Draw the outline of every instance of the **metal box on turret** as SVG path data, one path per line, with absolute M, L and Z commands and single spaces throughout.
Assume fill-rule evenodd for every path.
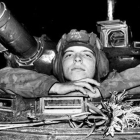
M 97 30 L 100 34 L 100 39 L 104 47 L 128 47 L 128 27 L 125 21 L 124 22 L 119 20 L 109 20 L 105 21 L 101 21 L 97 22 Z

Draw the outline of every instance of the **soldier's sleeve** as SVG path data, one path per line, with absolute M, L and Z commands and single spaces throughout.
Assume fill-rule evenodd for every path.
M 124 90 L 128 90 L 128 94 L 134 94 L 139 90 L 140 92 L 140 65 L 136 66 L 138 67 L 131 68 L 124 71 L 120 73 L 119 73 L 115 71 L 111 73 L 110 74 L 107 79 L 102 82 L 100 87 L 99 88 L 100 91 L 103 97 L 103 98 L 107 98 L 110 97 L 111 93 L 113 93 L 115 91 L 120 92 Z
M 48 96 L 49 89 L 54 85 L 54 83 L 58 82 L 54 76 L 49 76 L 45 74 L 38 73 L 34 71 L 18 68 L 13 68 L 7 67 L 0 70 L 0 89 L 6 92 L 7 93 L 13 94 L 17 94 L 22 96 L 25 97 L 41 97 Z

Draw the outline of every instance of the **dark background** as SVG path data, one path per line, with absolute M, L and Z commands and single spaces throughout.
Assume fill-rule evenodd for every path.
M 27 0 L 3 0 L 7 7 L 11 12 L 14 17 L 22 24 L 26 27 L 31 34 L 31 35 L 40 37 L 43 34 L 47 34 L 53 42 L 58 42 L 58 41 L 64 33 L 68 33 L 71 29 L 76 29 L 80 30 L 83 29 L 89 31 L 87 32 L 92 32 L 92 31 L 96 33 L 96 25 L 97 21 L 102 21 L 107 20 L 107 0 L 103 0 L 81 1 L 76 1 L 65 0 L 64 2 L 59 0 L 58 1 L 50 0 L 33 0 L 35 1 Z M 131 28 L 133 35 L 133 40 L 138 41 L 140 41 L 139 30 L 140 32 L 140 0 L 116 0 L 115 4 L 114 13 L 113 15 L 114 19 L 119 19 L 125 21 Z
M 48 35 L 52 40 L 57 41 L 61 38 L 62 34 L 67 33 L 72 29 L 84 29 L 90 32 L 92 32 L 90 31 L 96 32 L 96 22 L 99 21 L 103 21 L 107 19 L 107 0 L 101 0 L 83 1 L 79 2 L 76 0 L 75 1 L 65 0 L 64 2 L 59 0 L 58 1 L 50 0 L 37 0 L 32 1 L 30 0 L 3 0 L 8 8 L 18 21 L 25 25 L 30 32 L 34 35 L 39 36 L 44 33 Z M 133 35 L 136 40 L 140 40 L 139 36 L 140 26 L 140 0 L 115 0 L 114 19 L 116 19 L 125 20 L 130 27 L 131 25 L 131 30 L 133 31 Z

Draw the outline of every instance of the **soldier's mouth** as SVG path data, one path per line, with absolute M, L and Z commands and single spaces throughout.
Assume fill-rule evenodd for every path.
M 73 68 L 70 70 L 74 71 L 76 70 L 79 71 L 85 71 L 85 69 L 81 68 Z

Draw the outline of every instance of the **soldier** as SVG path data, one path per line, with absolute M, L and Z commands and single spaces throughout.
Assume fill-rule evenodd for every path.
M 102 50 L 103 47 L 98 38 L 93 32 L 88 34 L 86 31 L 80 30 L 82 31 L 71 30 L 69 34 L 64 34 L 60 40 L 57 46 L 57 51 L 58 53 L 56 58 L 54 62 L 54 74 L 57 78 L 59 81 L 59 83 L 55 83 L 50 89 L 49 93 L 65 94 L 76 91 L 80 91 L 83 94 L 90 97 L 91 98 L 98 98 L 100 97 L 105 98 L 109 98 L 112 92 L 113 93 L 120 92 L 124 90 L 128 90 L 128 95 L 131 94 L 131 96 L 135 94 L 139 93 L 140 87 L 139 88 L 140 81 L 140 77 L 139 70 L 140 72 L 140 67 L 138 66 L 134 68 L 128 69 L 120 73 L 118 73 L 115 71 L 109 73 L 109 63 L 103 51 Z
M 101 97 L 106 98 L 110 96 L 113 91 L 122 91 L 123 89 L 127 89 L 132 88 L 138 86 L 135 89 L 139 88 L 138 85 L 140 84 L 140 73 L 139 75 L 140 68 L 139 66 L 132 68 L 120 73 L 114 72 L 110 73 L 106 80 L 102 81 L 102 79 L 106 77 L 109 71 L 108 68 L 108 61 L 102 49 L 102 45 L 97 37 L 94 33 L 88 33 L 82 30 L 80 31 L 75 30 L 71 30 L 69 34 L 64 34 L 60 40 L 57 46 L 57 53 L 53 63 L 54 65 L 53 72 L 54 70 L 54 77 L 52 74 L 51 76 L 35 72 L 36 71 L 27 70 L 19 68 L 15 68 L 7 67 L 0 70 L 0 89 L 7 93 L 13 94 L 17 94 L 27 98 L 34 97 L 43 97 L 48 96 L 52 94 L 58 94 L 62 95 L 65 94 L 69 94 L 72 92 L 79 91 L 79 94 L 83 94 L 92 98 L 96 98 Z M 130 93 L 137 91 L 133 89 Z
M 56 58 L 54 62 L 54 74 L 60 82 L 61 83 L 55 83 L 49 91 L 50 93 L 65 94 L 76 91 L 80 91 L 81 93 L 91 97 L 96 97 L 100 96 L 100 94 L 97 89 L 93 88 L 98 85 L 99 87 L 101 78 L 105 77 L 107 75 L 108 71 L 108 61 L 105 55 L 102 51 L 102 47 L 99 40 L 95 34 L 93 32 L 88 34 L 87 32 L 83 30 L 79 31 L 75 30 L 71 30 L 69 34 L 64 34 L 60 40 L 57 46 L 57 51 L 58 53 Z

